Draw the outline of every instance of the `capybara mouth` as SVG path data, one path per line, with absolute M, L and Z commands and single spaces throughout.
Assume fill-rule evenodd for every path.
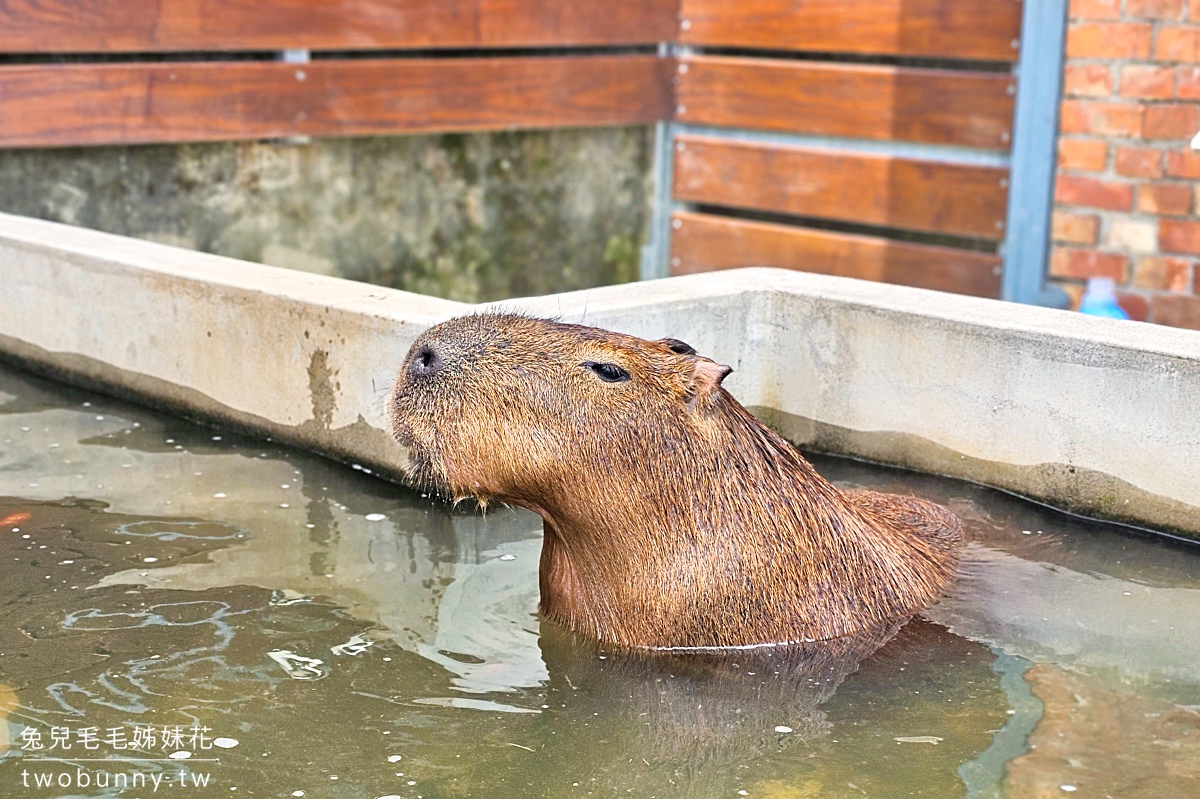
M 406 476 L 413 486 L 421 490 L 430 490 L 447 497 L 451 492 L 450 487 L 442 472 L 437 466 L 438 460 L 432 449 L 421 443 L 406 425 L 394 421 L 392 427 L 392 435 L 400 444 L 408 450 L 408 462 L 403 468 Z
M 409 420 L 411 409 L 407 403 L 411 400 L 398 385 L 389 402 L 389 419 L 391 436 L 408 451 L 408 463 L 403 466 L 404 473 L 413 486 L 422 490 L 431 489 L 439 493 L 446 493 L 447 487 L 445 481 L 436 465 L 436 458 L 431 447 L 420 440 Z

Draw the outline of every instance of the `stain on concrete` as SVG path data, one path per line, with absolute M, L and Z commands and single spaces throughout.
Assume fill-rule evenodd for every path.
M 335 383 L 335 372 L 329 368 L 329 354 L 325 351 L 319 349 L 313 352 L 308 370 L 309 381 L 314 423 L 327 430 L 330 428 L 336 408 L 337 390 L 340 386 Z
M 0 151 L 0 210 L 278 266 L 338 276 L 472 303 L 566 291 L 635 280 L 646 231 L 651 192 L 652 130 L 646 127 L 609 128 L 314 140 L 305 146 L 252 142 Z

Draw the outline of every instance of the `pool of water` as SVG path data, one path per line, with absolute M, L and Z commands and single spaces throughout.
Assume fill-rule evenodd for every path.
M 963 516 L 971 540 L 963 577 L 949 597 L 872 654 L 873 646 L 723 658 L 634 658 L 596 648 L 539 623 L 536 613 L 540 521 L 525 512 L 457 510 L 351 468 L 0 368 L 0 714 L 0 796 L 473 797 L 1051 797 L 1194 797 L 1200 795 L 1200 559 L 1194 549 L 1071 518 L 984 488 L 827 458 L 814 460 L 839 485 L 912 493 L 944 503 Z

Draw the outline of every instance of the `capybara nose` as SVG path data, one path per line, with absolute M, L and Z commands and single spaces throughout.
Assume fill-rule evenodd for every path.
M 436 373 L 444 366 L 444 361 L 434 348 L 427 344 L 423 344 L 414 354 L 410 367 L 410 373 L 415 376 L 428 376 Z

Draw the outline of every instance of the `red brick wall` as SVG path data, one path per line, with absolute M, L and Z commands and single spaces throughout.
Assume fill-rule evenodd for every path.
M 1200 127 L 1200 0 L 1071 0 L 1061 117 L 1050 273 L 1078 301 L 1088 276 L 1108 276 L 1117 280 L 1119 300 L 1133 318 L 1200 330 L 1200 219 L 1196 193 L 1200 172 L 1200 156 L 1187 146 Z

